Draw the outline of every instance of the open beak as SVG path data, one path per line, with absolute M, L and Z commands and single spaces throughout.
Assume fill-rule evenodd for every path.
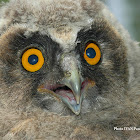
M 64 67 L 64 71 L 67 71 L 68 75 L 66 74 L 62 80 L 57 84 L 45 83 L 45 84 L 38 87 L 38 91 L 41 93 L 43 92 L 47 93 L 51 93 L 52 94 L 56 97 L 60 99 L 71 111 L 77 115 L 79 115 L 80 111 L 81 111 L 81 107 L 83 99 L 85 95 L 84 94 L 88 88 L 93 87 L 95 83 L 93 83 L 95 82 L 87 79 L 83 80 L 81 79 L 83 79 L 79 73 L 76 62 L 71 59 L 70 61 L 65 60 L 64 62 L 66 65 Z
M 69 93 L 73 95 L 70 97 L 74 97 L 70 99 L 73 99 L 71 100 L 67 100 L 65 97 L 64 99 L 62 95 L 61 97 L 62 101 L 77 115 L 80 113 L 82 101 L 83 99 L 82 88 L 83 90 L 82 85 L 81 78 L 79 74 L 77 69 L 74 69 L 74 70 L 70 72 L 70 77 L 66 77 L 62 80 L 62 84 L 64 84 L 71 89 L 71 93 Z

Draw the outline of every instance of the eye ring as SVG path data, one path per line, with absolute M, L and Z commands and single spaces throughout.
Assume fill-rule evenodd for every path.
M 84 53 L 84 59 L 86 60 L 88 64 L 92 65 L 96 65 L 100 60 L 101 56 L 101 52 L 99 48 L 95 43 L 91 42 L 87 43 Z
M 29 49 L 23 53 L 22 58 L 22 65 L 27 71 L 32 72 L 38 71 L 43 66 L 44 62 L 44 58 L 41 51 L 37 49 L 33 48 Z M 31 60 L 32 58 L 32 62 Z

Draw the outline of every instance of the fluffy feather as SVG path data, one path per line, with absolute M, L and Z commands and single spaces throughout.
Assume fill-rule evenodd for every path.
M 28 140 L 35 139 L 47 140 L 51 139 L 73 139 L 71 140 L 86 139 L 139 139 L 140 135 L 139 131 L 114 131 L 114 127 L 140 127 L 140 72 L 140 50 L 137 42 L 131 40 L 130 36 L 127 32 L 116 20 L 104 5 L 99 0 L 74 0 L 61 0 L 57 1 L 49 0 L 40 0 L 36 1 L 32 0 L 11 0 L 10 2 L 2 5 L 0 9 L 0 95 L 0 139 L 11 139 L 15 140 L 24 139 Z M 48 81 L 60 81 L 64 75 L 63 68 L 58 62 L 60 58 L 61 53 L 73 51 L 74 48 L 77 53 L 75 54 L 77 61 L 76 61 L 83 78 L 89 77 L 96 82 L 95 86 L 87 91 L 87 97 L 83 100 L 81 112 L 79 116 L 75 116 L 63 103 L 56 101 L 56 99 L 50 95 L 38 94 L 36 88 L 41 83 Z M 27 73 L 21 65 L 21 55 L 27 46 L 35 43 L 44 46 L 48 43 L 47 48 L 46 64 L 38 73 Z M 100 45 L 103 54 L 102 62 L 96 67 L 92 67 L 86 64 L 82 56 L 83 48 L 81 47 L 89 38 L 94 38 Z M 64 38 L 68 36 L 70 38 Z M 43 46 L 41 49 L 44 50 Z

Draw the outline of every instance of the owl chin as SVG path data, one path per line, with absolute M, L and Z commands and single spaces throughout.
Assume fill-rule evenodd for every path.
M 63 84 L 54 84 L 46 83 L 42 85 L 41 84 L 38 88 L 38 92 L 42 93 L 51 94 L 53 94 L 51 95 L 57 98 L 55 99 L 59 99 L 58 100 L 63 102 L 74 114 L 79 115 L 81 110 L 82 102 L 85 96 L 85 94 L 87 90 L 95 85 L 95 82 L 91 80 L 86 80 L 81 83 L 80 91 L 80 95 L 79 93 L 77 97 L 77 94 L 73 92 L 75 91 L 74 88 L 76 86 L 73 86 L 69 87 Z

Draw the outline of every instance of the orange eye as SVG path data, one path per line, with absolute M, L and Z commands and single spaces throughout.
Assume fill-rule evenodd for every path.
M 22 64 L 25 69 L 30 72 L 34 72 L 40 70 L 44 63 L 44 58 L 40 50 L 34 48 L 30 48 L 32 49 L 29 49 L 25 52 L 24 53 L 22 56 Z
M 85 50 L 84 55 L 84 59 L 86 60 L 88 64 L 92 65 L 96 65 L 99 61 L 101 57 L 101 52 L 99 48 L 96 44 L 92 43 L 88 43 Z

